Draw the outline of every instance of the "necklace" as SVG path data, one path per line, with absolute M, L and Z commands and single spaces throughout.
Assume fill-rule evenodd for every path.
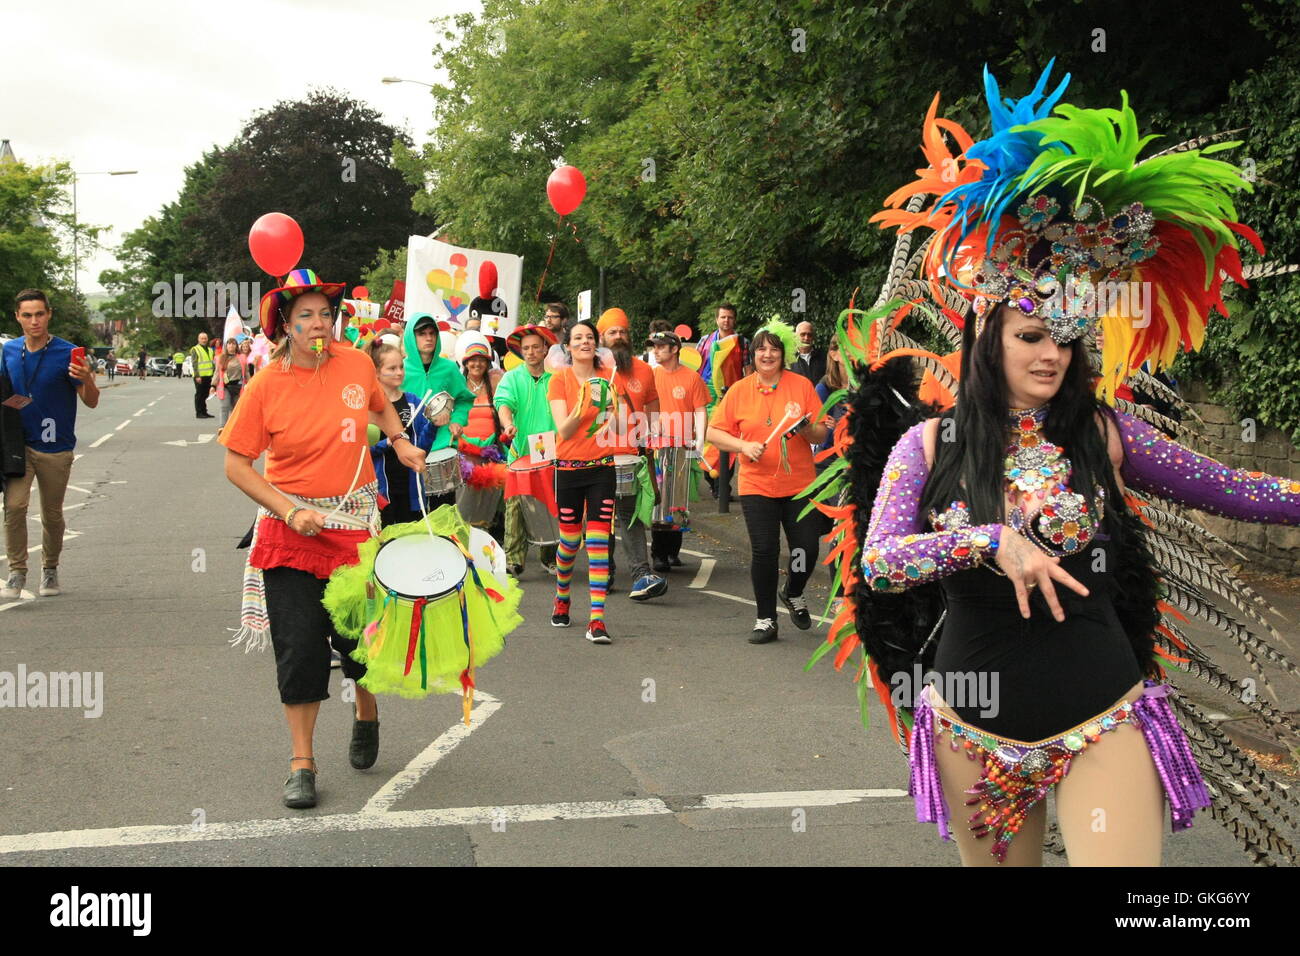
M 755 382 L 758 393 L 769 400 L 763 404 L 766 415 L 765 427 L 769 427 L 773 425 L 772 413 L 776 401 L 773 397 L 780 383 L 779 377 L 777 383 L 771 386 L 764 385 L 761 380 L 756 377 Z
M 476 384 L 467 380 L 467 386 L 472 393 L 477 393 L 481 391 L 486 381 L 481 381 Z

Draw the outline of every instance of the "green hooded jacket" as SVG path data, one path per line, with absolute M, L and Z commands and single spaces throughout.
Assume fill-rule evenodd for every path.
M 415 322 L 410 322 L 404 330 L 405 370 L 403 390 L 415 394 L 421 401 L 429 391 L 433 393 L 446 392 L 453 396 L 455 402 L 450 421 L 463 427 L 467 425 L 474 397 L 467 387 L 460 369 L 455 362 L 441 357 L 435 351 L 429 368 L 426 372 L 421 360 L 414 333 Z M 453 440 L 449 429 L 437 429 L 431 452 L 453 445 Z

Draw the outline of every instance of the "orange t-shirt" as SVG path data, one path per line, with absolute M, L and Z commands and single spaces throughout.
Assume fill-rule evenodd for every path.
M 810 381 L 797 373 L 784 370 L 773 393 L 765 395 L 760 392 L 758 373 L 753 373 L 732 386 L 715 409 L 709 425 L 746 441 L 765 442 L 787 414 L 787 406 L 796 418 L 806 414 L 814 421 L 822 403 Z M 799 433 L 786 440 L 790 472 L 785 471 L 781 463 L 781 435 L 777 434 L 770 442 L 757 463 L 740 454 L 739 493 L 775 497 L 788 497 L 798 494 L 815 478 L 812 445 Z M 783 432 L 795 423 L 792 418 L 786 422 Z
M 334 344 L 329 347 L 330 357 L 318 371 L 293 366 L 287 372 L 274 362 L 248 381 L 221 435 L 219 442 L 234 452 L 256 460 L 266 450 L 265 479 L 283 492 L 314 498 L 332 497 L 347 493 L 359 461 L 362 465 L 357 488 L 376 479 L 366 439 L 370 411 L 381 412 L 390 405 L 379 385 L 372 360 L 362 352 Z
M 694 435 L 694 410 L 707 407 L 710 397 L 707 388 L 699 375 L 687 366 L 679 364 L 678 368 L 669 374 L 662 366 L 654 368 L 656 387 L 660 403 L 659 432 L 666 445 L 680 445 L 688 438 L 703 437 Z
M 608 427 L 609 417 L 606 425 L 597 430 L 593 436 L 587 437 L 598 411 L 591 401 L 590 390 L 587 394 L 583 395 L 584 409 L 577 428 L 569 439 L 560 439 L 557 434 L 557 459 L 564 461 L 595 461 L 621 452 L 615 447 L 616 443 Z M 563 400 L 566 409 L 573 410 L 584 387 L 570 366 L 553 371 L 548 387 L 548 401 Z
M 616 371 L 613 379 L 620 401 L 619 420 L 614 427 L 623 434 L 617 436 L 617 447 L 613 450 L 615 454 L 636 454 L 638 445 L 649 445 L 650 419 L 645 411 L 646 405 L 658 399 L 654 370 L 648 363 L 634 357 L 629 372 L 625 373 Z

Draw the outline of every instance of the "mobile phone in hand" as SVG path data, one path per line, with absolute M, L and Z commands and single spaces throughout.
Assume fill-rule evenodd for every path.
M 70 367 L 73 365 L 86 363 L 86 351 L 85 347 L 74 347 L 71 354 Z

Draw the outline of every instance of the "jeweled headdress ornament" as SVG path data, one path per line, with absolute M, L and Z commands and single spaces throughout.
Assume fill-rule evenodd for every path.
M 978 334 L 990 309 L 1004 303 L 1044 319 L 1055 342 L 1065 344 L 1096 328 L 1102 349 L 1100 393 L 1104 396 L 1146 362 L 1151 372 L 1170 363 L 1180 349 L 1200 348 L 1211 307 L 1227 315 L 1220 294 L 1225 276 L 1244 284 L 1238 248 L 1240 236 L 1263 252 L 1256 233 L 1237 221 L 1232 198 L 1237 189 L 1252 189 L 1236 167 L 1208 155 L 1240 144 L 1232 142 L 1168 151 L 1139 161 L 1138 155 L 1155 136 L 1141 136 L 1125 93 L 1119 109 L 1083 109 L 1061 102 L 1069 76 L 1047 95 L 1051 63 L 1029 95 L 1018 100 L 1002 99 L 995 79 L 985 69 L 985 89 L 993 123 L 989 137 L 976 143 L 956 122 L 937 117 L 937 94 L 925 119 L 923 151 L 930 164 L 914 182 L 892 193 L 872 220 L 907 232 L 923 226 L 934 230 L 922 267 L 939 302 L 945 285 L 973 303 Z M 927 208 L 918 209 L 915 200 L 930 194 L 938 198 Z M 958 147 L 955 156 L 944 134 Z

